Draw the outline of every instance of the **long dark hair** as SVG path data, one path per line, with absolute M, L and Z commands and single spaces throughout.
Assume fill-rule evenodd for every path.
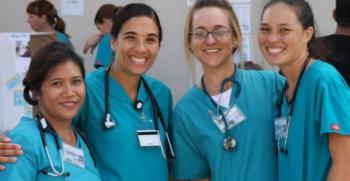
M 270 0 L 264 7 L 261 15 L 261 19 L 266 9 L 271 6 L 278 3 L 283 3 L 292 7 L 296 14 L 298 18 L 298 20 L 302 26 L 304 30 L 308 28 L 308 27 L 312 27 L 314 30 L 314 32 L 311 39 L 310 40 L 307 45 L 309 54 L 312 58 L 325 60 L 323 59 L 327 56 L 328 52 L 325 46 L 321 40 L 317 39 L 316 38 L 316 30 L 313 12 L 309 4 L 309 3 L 304 0 Z
M 44 15 L 47 17 L 47 23 L 55 29 L 55 30 L 65 34 L 68 36 L 68 35 L 65 31 L 65 23 L 62 18 L 59 17 L 56 9 L 53 4 L 48 1 L 44 0 L 36 0 L 38 1 L 34 1 L 28 4 L 26 11 L 26 12 L 30 14 L 34 14 L 40 17 Z
M 32 59 L 28 70 L 23 80 L 24 92 L 23 92 L 25 100 L 32 105 L 37 105 L 38 101 L 29 94 L 34 92 L 39 93 L 43 82 L 46 78 L 51 70 L 52 70 L 57 66 L 66 62 L 71 61 L 79 67 L 83 78 L 85 79 L 85 71 L 84 67 L 83 62 L 79 55 L 77 54 L 70 48 L 64 44 L 59 42 L 53 42 L 40 50 L 36 53 Z

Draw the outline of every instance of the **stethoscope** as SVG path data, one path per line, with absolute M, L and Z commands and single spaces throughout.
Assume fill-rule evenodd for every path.
M 46 155 L 49 161 L 52 172 L 46 169 L 41 171 L 43 174 L 57 177 L 60 176 L 66 177 L 70 176 L 70 173 L 65 171 L 63 155 L 63 150 L 61 145 L 59 141 L 59 137 L 55 130 L 53 128 L 41 113 L 38 113 L 35 118 L 37 121 L 38 127 L 43 145 L 45 150 Z M 59 153 L 61 161 L 61 171 L 59 171 L 55 168 L 51 158 L 52 158 L 48 149 L 48 146 L 47 141 L 45 136 L 45 132 L 49 133 L 54 137 L 55 143 Z M 95 165 L 95 161 L 94 158 L 92 154 L 92 150 L 90 146 L 87 141 L 86 137 L 79 131 L 75 130 L 81 137 L 87 146 L 88 148 L 94 163 Z
M 277 142 L 277 150 L 282 153 L 286 155 L 288 152 L 287 146 L 289 135 L 289 130 L 291 119 L 293 113 L 296 96 L 299 86 L 301 80 L 303 75 L 304 75 L 305 71 L 310 60 L 310 56 L 308 56 L 304 62 L 302 69 L 298 77 L 298 78 L 295 89 L 293 93 L 293 97 L 288 102 L 288 108 L 286 120 L 286 131 L 285 135 L 284 144 L 283 148 L 281 148 L 280 143 L 281 139 L 278 139 Z M 288 82 L 286 81 L 284 85 L 283 92 L 282 96 L 279 101 L 279 112 L 277 116 L 277 117 L 281 117 L 282 115 L 283 98 L 285 97 L 288 87 Z
M 158 134 L 159 135 L 160 135 L 160 131 L 159 124 L 158 120 L 160 120 L 162 126 L 163 126 L 165 134 L 167 141 L 166 151 L 164 151 L 162 146 L 161 145 L 161 150 L 164 157 L 168 159 L 172 159 L 174 158 L 174 154 L 173 150 L 165 123 L 164 118 L 157 102 L 150 88 L 145 79 L 141 75 L 141 82 L 144 86 L 150 98 L 152 106 L 153 118 L 153 120 L 154 126 Z M 116 124 L 110 113 L 109 106 L 109 74 L 111 67 L 110 65 L 105 72 L 104 80 L 105 88 L 105 114 L 103 120 L 103 129 L 106 130 L 113 128 L 117 125 Z M 143 106 L 143 102 L 139 100 L 137 100 L 134 104 L 134 108 L 139 111 L 142 110 Z
M 231 135 L 229 131 L 229 129 L 226 116 L 220 107 L 221 106 L 217 103 L 215 101 L 209 94 L 205 86 L 204 80 L 204 76 L 202 76 L 201 81 L 204 93 L 208 96 L 212 104 L 216 107 L 217 111 L 215 118 L 217 121 L 221 120 L 224 122 L 225 130 L 225 137 L 223 141 L 223 146 L 226 151 L 231 151 L 236 147 L 237 143 L 237 142 Z M 234 79 L 235 74 L 236 70 L 231 77 L 226 78 L 222 81 L 219 92 L 221 97 L 221 95 L 224 91 L 224 87 L 226 83 L 230 81 L 234 83 L 237 87 L 234 93 L 234 96 L 232 102 L 229 107 L 228 111 L 234 106 L 240 94 L 241 90 L 241 86 L 239 82 Z

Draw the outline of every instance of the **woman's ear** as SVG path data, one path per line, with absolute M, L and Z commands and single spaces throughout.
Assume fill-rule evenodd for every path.
M 305 34 L 306 43 L 310 41 L 312 39 L 313 35 L 315 32 L 314 33 L 314 28 L 310 26 L 310 28 L 309 26 L 306 30 L 305 28 L 304 34 L 305 32 L 304 36 Z
M 31 94 L 32 99 L 36 101 L 38 101 L 40 98 L 40 93 L 37 91 L 32 91 Z

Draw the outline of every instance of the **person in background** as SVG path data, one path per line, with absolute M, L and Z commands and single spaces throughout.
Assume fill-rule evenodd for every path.
M 86 79 L 87 89 L 87 95 L 80 111 L 76 117 L 74 124 L 84 132 L 91 144 L 96 157 L 96 164 L 102 180 L 145 181 L 168 181 L 167 151 L 171 152 L 170 142 L 166 133 L 172 114 L 172 96 L 169 88 L 162 82 L 144 74 L 153 66 L 161 44 L 162 36 L 162 30 L 158 16 L 154 9 L 143 3 L 130 3 L 121 9 L 115 16 L 111 33 L 111 40 L 112 48 L 116 53 L 115 59 L 109 67 L 97 69 L 89 74 Z M 19 152 L 18 145 L 14 146 L 5 142 L 6 138 L 2 137 L 0 141 L 0 163 L 7 159 L 6 155 L 13 156 L 13 154 Z
M 8 135 L 14 143 L 21 145 L 24 151 L 24 155 L 18 158 L 16 164 L 6 164 L 7 170 L 0 172 L 0 179 L 5 180 L 27 181 L 38 180 L 84 180 L 99 181 L 100 177 L 93 161 L 90 148 L 86 140 L 82 134 L 71 126 L 72 120 L 78 112 L 83 103 L 85 95 L 85 83 L 84 79 L 85 73 L 84 67 L 81 59 L 76 53 L 65 45 L 58 42 L 54 42 L 43 48 L 33 57 L 23 82 L 24 90 L 24 98 L 29 104 L 38 106 L 38 112 L 34 118 L 22 117 L 20 123 Z
M 245 70 L 263 70 L 263 69 L 260 65 L 255 63 L 252 61 L 244 61 L 244 62 L 243 66 Z
M 325 57 L 325 61 L 333 65 L 337 69 L 347 82 L 348 85 L 350 85 L 350 0 L 336 0 L 336 7 L 333 13 L 333 17 L 337 24 L 335 34 L 330 35 L 326 36 L 320 38 L 328 49 L 329 56 Z
M 54 33 L 56 38 L 56 41 L 64 43 L 72 49 L 74 49 L 72 44 L 69 39 L 69 35 L 65 32 L 65 22 L 59 17 L 56 9 L 53 5 L 53 4 L 48 1 L 44 0 L 38 0 L 30 3 L 28 5 L 26 9 L 27 15 L 28 15 L 27 20 L 28 23 L 33 30 L 37 32 L 47 32 Z
M 278 96 L 283 86 L 283 78 L 272 71 L 257 71 L 253 70 L 245 71 L 234 65 L 233 54 L 242 50 L 242 35 L 237 18 L 230 4 L 224 0 L 197 0 L 187 16 L 184 34 L 184 44 L 186 56 L 189 61 L 193 56 L 202 64 L 203 74 L 201 81 L 201 86 L 194 86 L 180 99 L 175 108 L 171 128 L 174 146 L 175 158 L 173 165 L 173 175 L 177 180 L 224 181 L 254 181 L 258 180 L 277 181 L 277 163 L 273 121 L 277 108 Z M 194 62 L 188 62 L 190 66 Z
M 94 66 L 96 68 L 109 66 L 112 62 L 113 58 L 113 51 L 111 47 L 111 36 L 110 34 L 113 23 L 113 19 L 116 13 L 121 7 L 116 6 L 112 4 L 103 4 L 98 10 L 95 16 L 94 22 L 97 28 L 100 32 L 99 34 L 96 34 L 88 38 L 84 46 L 83 53 L 87 53 L 89 49 L 92 54 L 94 50 L 98 45 L 98 47 L 95 59 Z
M 350 90 L 345 81 L 336 69 L 327 63 L 321 61 L 323 50 L 318 47 L 315 41 L 315 28 L 312 10 L 309 4 L 303 0 L 272 0 L 265 5 L 262 12 L 259 34 L 259 43 L 262 54 L 269 64 L 278 66 L 287 80 L 284 87 L 284 92 L 279 105 L 279 115 L 275 121 L 275 129 L 278 152 L 278 180 L 293 181 L 350 180 L 350 108 Z

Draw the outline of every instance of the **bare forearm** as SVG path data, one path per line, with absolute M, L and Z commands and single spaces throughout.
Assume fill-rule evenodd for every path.
M 350 180 L 350 168 L 348 164 L 339 165 L 333 164 L 330 171 L 328 175 L 328 181 L 339 181 Z
M 330 181 L 339 181 L 350 180 L 350 164 L 349 166 L 350 160 L 350 136 L 346 136 L 337 134 L 329 134 L 329 147 L 332 160 L 332 164 L 327 180 Z
M 207 178 L 203 179 L 198 179 L 192 181 L 210 181 L 210 178 Z

